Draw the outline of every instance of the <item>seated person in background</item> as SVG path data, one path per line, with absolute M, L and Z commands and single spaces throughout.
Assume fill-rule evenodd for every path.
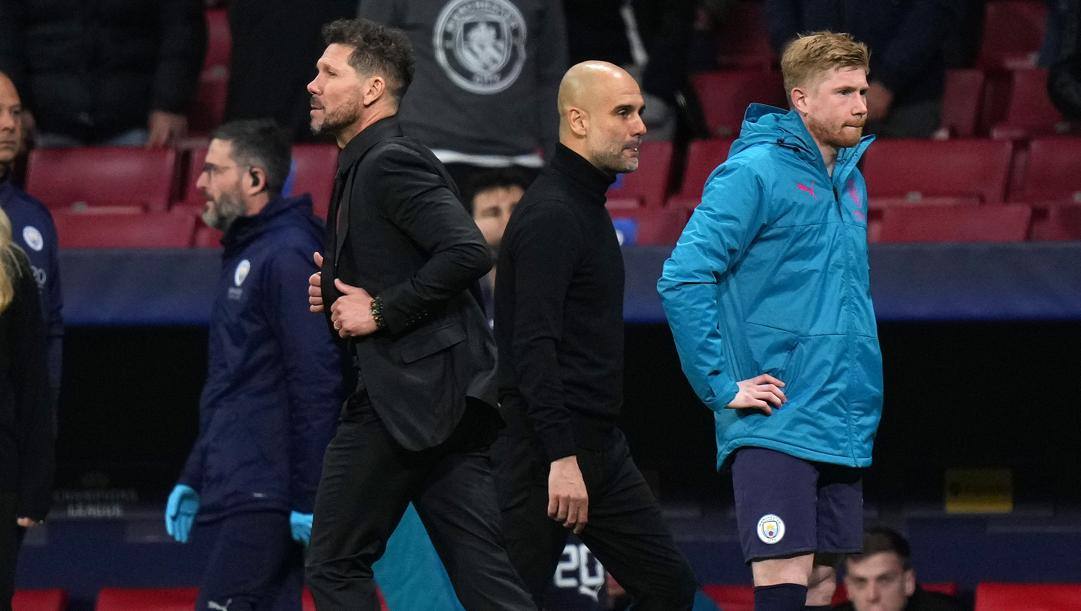
M 503 235 L 512 212 L 528 186 L 530 181 L 526 174 L 514 168 L 484 170 L 474 175 L 462 193 L 463 201 L 469 202 L 469 207 L 474 221 L 482 233 L 486 242 L 493 252 L 493 262 L 497 254 Z M 480 282 L 482 305 L 490 322 L 494 314 L 494 304 L 493 300 L 496 271 L 494 267 Z
M 38 146 L 144 145 L 152 147 L 169 145 L 184 137 L 187 127 L 186 113 L 195 93 L 206 45 L 206 25 L 201 0 L 113 0 L 109 2 L 80 2 L 73 0 L 42 2 L 0 0 L 0 71 L 7 72 L 24 97 L 24 120 L 30 130 L 36 125 Z
M 914 569 L 911 564 L 910 544 L 897 532 L 885 527 L 874 527 L 865 532 L 862 553 L 848 556 L 846 560 L 846 573 L 844 581 L 850 601 L 833 608 L 848 611 L 962 611 L 965 607 L 948 595 L 922 590 L 917 583 Z

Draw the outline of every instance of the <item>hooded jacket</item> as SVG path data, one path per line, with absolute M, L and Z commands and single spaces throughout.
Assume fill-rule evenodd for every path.
M 326 445 L 334 433 L 341 399 L 342 357 L 322 317 L 309 313 L 305 285 L 315 269 L 311 253 L 321 249 L 322 224 L 312 215 L 311 200 L 306 195 L 299 198 L 276 198 L 256 215 L 237 219 L 225 234 L 222 273 L 210 323 L 208 373 L 200 404 L 200 432 L 180 480 L 200 493 L 200 519 L 206 520 L 241 511 L 268 510 L 311 512 Z
M 703 197 L 664 267 L 658 286 L 685 374 L 699 397 L 715 414 L 719 469 L 734 450 L 746 445 L 773 449 L 802 459 L 857 467 L 868 466 L 882 405 L 881 358 L 869 285 L 866 186 L 856 164 L 874 137 L 864 137 L 857 146 L 840 150 L 830 177 L 817 146 L 796 112 L 752 104 L 728 159 L 708 177 Z M 727 409 L 738 390 L 737 382 L 767 372 L 784 382 L 788 402 L 768 416 L 754 409 Z

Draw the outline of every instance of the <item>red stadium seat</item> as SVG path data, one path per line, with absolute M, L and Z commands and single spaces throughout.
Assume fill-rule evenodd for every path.
M 1013 201 L 1033 203 L 1037 202 L 1066 201 L 1081 203 L 1081 137 L 1036 138 L 1030 142 L 1026 164 L 1021 174 L 1022 180 L 1021 184 L 1011 192 L 1009 200 Z
M 788 106 L 780 73 L 758 70 L 740 70 L 734 71 L 712 72 L 692 75 L 692 84 L 701 104 L 710 133 L 717 136 L 726 137 L 737 135 L 741 126 L 748 105 L 753 102 L 768 104 L 780 107 Z
M 295 167 L 295 174 L 292 192 L 295 196 L 306 192 L 311 195 L 316 216 L 325 220 L 333 190 L 334 179 L 337 169 L 338 148 L 333 144 L 298 144 L 293 147 L 292 154 Z
M 673 150 L 671 142 L 645 142 L 641 145 L 638 171 L 621 174 L 616 182 L 608 191 L 609 198 L 636 198 L 646 207 L 662 207 L 671 181 Z
M 683 177 L 678 195 L 682 197 L 700 197 L 703 190 L 705 181 L 713 170 L 727 159 L 730 148 L 734 140 L 717 138 L 718 139 L 700 140 L 692 141 L 689 146 Z
M 1003 204 L 980 206 L 901 206 L 888 208 L 883 211 L 881 231 L 879 241 L 883 243 L 928 242 L 1017 242 L 1024 241 L 1029 233 L 1032 211 L 1029 206 L 1016 204 Z
M 190 611 L 194 609 L 198 594 L 197 588 L 104 588 L 99 591 L 94 611 Z
M 187 154 L 187 161 L 184 165 L 185 169 L 185 173 L 182 178 L 183 182 L 180 203 L 189 206 L 197 206 L 201 209 L 206 201 L 195 185 L 202 171 L 208 149 L 204 146 L 191 149 Z
M 974 69 L 947 69 L 941 112 L 941 127 L 947 130 L 949 136 L 967 138 L 975 135 L 981 110 L 984 90 L 985 75 L 982 70 Z
M 169 204 L 176 172 L 176 152 L 170 148 L 149 150 L 133 147 L 36 149 L 30 153 L 26 178 L 27 191 L 54 209 L 67 207 L 77 203 L 84 203 L 89 206 L 106 205 L 143 206 L 152 211 L 164 211 Z
M 1025 138 L 1032 135 L 1060 133 L 1068 129 L 1069 125 L 1051 101 L 1047 91 L 1047 69 L 1036 68 L 1013 71 L 1004 121 L 994 126 L 992 130 L 992 137 L 1014 139 Z
M 964 139 L 942 141 L 893 139 L 878 141 L 871 146 L 864 158 L 863 170 L 871 198 L 925 198 L 935 196 L 970 198 L 976 195 L 982 203 L 998 203 L 1004 200 L 1013 149 L 1011 141 Z
M 724 611 L 754 611 L 754 590 L 752 585 L 727 585 L 707 584 L 702 587 L 703 592 Z
M 16 590 L 11 602 L 12 611 L 63 611 L 67 608 L 68 598 L 67 594 L 63 589 L 54 588 L 51 589 Z
M 1043 41 L 1046 27 L 1047 11 L 1046 2 L 1017 0 L 1013 1 L 993 0 L 986 4 L 981 44 L 977 63 L 982 67 L 1015 69 L 1034 66 L 1037 55 Z
M 1073 203 L 1047 204 L 1034 204 L 1030 239 L 1034 241 L 1076 241 L 1081 240 L 1081 205 Z
M 1005 583 L 979 583 L 976 588 L 974 611 L 1054 611 L 1075 610 L 1081 608 L 1081 584 L 1027 584 Z
M 770 45 L 768 32 L 761 2 L 742 0 L 729 4 L 718 32 L 713 35 L 718 44 L 717 62 L 722 68 L 751 69 L 769 69 L 777 60 Z
M 222 248 L 221 240 L 224 234 L 219 230 L 199 223 L 196 229 L 194 241 L 195 248 Z
M 231 55 L 231 33 L 227 10 L 223 8 L 212 8 L 205 11 L 207 26 L 207 46 L 203 69 L 206 70 L 217 67 L 228 69 L 230 65 Z
M 684 209 L 656 209 L 639 208 L 635 209 L 609 209 L 618 233 L 621 237 L 621 243 L 625 245 L 654 246 L 675 245 L 689 217 L 689 211 Z
M 59 211 L 54 216 L 61 248 L 186 248 L 192 245 L 196 220 L 192 215 L 167 212 L 154 212 L 142 214 L 97 214 L 91 215 Z
M 224 118 L 228 85 L 228 70 L 219 66 L 203 71 L 199 79 L 195 97 L 188 115 L 189 119 L 189 131 L 194 135 L 203 135 L 207 134 L 221 124 Z

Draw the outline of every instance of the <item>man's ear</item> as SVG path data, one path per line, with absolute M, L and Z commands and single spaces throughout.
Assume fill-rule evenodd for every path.
M 387 94 L 387 85 L 385 79 L 380 76 L 372 76 L 365 80 L 362 99 L 363 106 L 367 107 L 379 101 L 383 96 Z
M 266 190 L 267 183 L 265 170 L 260 167 L 251 167 L 248 172 L 248 183 L 246 189 L 249 195 L 254 195 Z
M 909 568 L 903 573 L 905 596 L 910 597 L 914 594 L 916 587 L 916 579 L 914 569 Z
M 793 108 L 803 115 L 807 115 L 807 96 L 808 92 L 802 87 L 794 87 L 790 93 L 790 102 Z
M 570 107 L 567 111 L 567 123 L 571 131 L 578 137 L 585 137 L 588 131 L 589 123 L 589 117 L 587 112 L 576 107 Z

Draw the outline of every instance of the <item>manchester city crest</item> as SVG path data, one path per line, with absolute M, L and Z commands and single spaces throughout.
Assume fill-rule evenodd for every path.
M 512 85 L 520 75 L 526 56 L 526 23 L 519 9 L 508 0 L 453 0 L 444 7 L 437 19 L 434 34 L 435 58 L 452 82 L 470 92 L 478 94 L 494 94 L 503 91 Z

